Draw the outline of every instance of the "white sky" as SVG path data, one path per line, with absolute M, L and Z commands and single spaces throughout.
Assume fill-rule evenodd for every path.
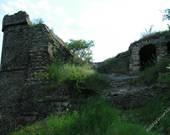
M 24 10 L 29 14 L 31 19 L 42 18 L 45 23 L 51 28 L 52 28 L 57 35 L 65 41 L 67 41 L 70 39 L 76 39 L 95 40 L 95 46 L 93 49 L 94 61 L 101 61 L 107 58 L 112 57 L 123 51 L 126 51 L 131 43 L 140 38 L 142 33 L 149 29 L 152 24 L 154 31 L 163 30 L 167 28 L 167 22 L 162 22 L 162 11 L 167 8 L 170 8 L 170 0 L 0 0 L 0 29 L 2 25 L 2 19 L 5 14 L 12 14 L 20 10 Z M 2 31 L 0 34 L 0 48 L 2 43 Z

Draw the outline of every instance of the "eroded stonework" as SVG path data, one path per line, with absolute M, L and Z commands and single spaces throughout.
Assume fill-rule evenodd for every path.
M 0 134 L 3 135 L 7 134 L 11 130 L 25 123 L 32 122 L 39 119 L 44 117 L 51 112 L 61 112 L 63 108 L 63 105 L 66 109 L 68 105 L 68 93 L 61 88 L 60 87 L 60 91 L 54 90 L 56 91 L 50 92 L 48 91 L 44 81 L 35 76 L 35 73 L 47 70 L 48 65 L 52 62 L 52 60 L 56 54 L 66 61 L 68 59 L 72 56 L 65 46 L 64 47 L 65 43 L 57 36 L 44 24 L 32 25 L 28 15 L 26 12 L 21 11 L 13 15 L 6 15 L 3 20 L 3 24 L 2 31 L 4 32 L 3 41 L 2 55 L 0 77 Z
M 32 76 L 35 72 L 46 70 L 47 67 L 50 63 L 53 56 L 56 51 L 57 50 L 60 55 L 64 58 L 66 59 L 68 58 L 70 54 L 68 50 L 64 47 L 64 42 L 58 37 L 44 24 L 38 24 L 34 26 L 32 26 L 29 17 L 26 12 L 21 11 L 11 16 L 7 15 L 6 15 L 3 20 L 3 24 L 2 31 L 4 32 L 3 45 L 2 53 L 1 68 L 1 72 L 8 72 L 15 71 L 24 70 L 25 74 L 25 76 L 23 76 L 24 80 L 29 80 L 33 79 Z
M 131 44 L 129 48 L 130 53 L 129 70 L 131 73 L 135 73 L 139 71 L 144 69 L 146 67 L 143 67 L 148 65 L 146 64 L 150 64 L 158 61 L 163 57 L 169 54 L 170 53 L 169 48 L 170 50 L 170 35 L 167 31 L 166 33 L 163 33 L 158 36 L 153 36 L 155 35 L 148 37 L 150 38 L 144 38 Z

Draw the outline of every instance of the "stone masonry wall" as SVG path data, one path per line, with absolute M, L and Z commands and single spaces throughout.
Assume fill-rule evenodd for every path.
M 150 37 L 149 39 L 142 39 L 131 44 L 129 48 L 130 52 L 130 54 L 129 69 L 130 73 L 135 73 L 139 71 L 140 71 L 141 66 L 140 63 L 141 59 L 140 61 L 140 54 L 139 54 L 141 49 L 146 46 L 148 45 L 152 45 L 155 46 L 156 50 L 156 60 L 159 61 L 163 56 L 167 55 L 168 52 L 167 48 L 167 44 L 170 40 L 170 36 L 165 38 L 166 37 L 164 37 L 160 35 L 159 37 L 155 38 Z
M 57 36 L 44 24 L 32 25 L 27 12 L 20 11 L 13 15 L 6 15 L 3 20 L 3 25 L 2 30 L 4 34 L 3 39 L 2 55 L 0 75 L 0 134 L 5 135 L 12 130 L 27 123 L 35 121 L 45 117 L 50 113 L 61 112 L 64 108 L 68 108 L 69 104 L 69 96 L 68 92 L 61 88 L 55 88 L 55 91 L 49 92 L 45 82 L 35 76 L 35 73 L 47 70 L 48 65 L 52 62 L 52 60 L 56 54 L 65 60 L 69 59 L 71 57 L 71 53 L 66 49 L 64 45 L 65 43 Z
M 29 81 L 33 80 L 33 73 L 41 71 L 46 70 L 48 64 L 50 64 L 52 58 L 54 53 L 55 53 L 55 48 L 59 49 L 58 53 L 64 58 L 68 58 L 70 56 L 70 52 L 64 47 L 64 42 L 58 37 L 52 33 L 48 27 L 44 24 L 39 24 L 35 26 L 32 26 L 28 16 L 26 12 L 21 11 L 11 16 L 5 16 L 3 22 L 3 27 L 2 29 L 4 33 L 3 43 L 2 56 L 1 67 L 2 65 L 1 71 L 10 71 L 8 72 L 15 70 L 25 70 L 26 73 L 27 71 L 28 77 L 24 79 L 26 79 Z

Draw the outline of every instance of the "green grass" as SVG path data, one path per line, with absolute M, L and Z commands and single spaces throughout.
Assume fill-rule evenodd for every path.
M 154 66 L 146 68 L 145 70 L 140 73 L 139 72 L 139 77 L 136 81 L 136 82 L 141 84 L 141 83 L 149 85 L 157 84 L 158 86 L 158 87 L 155 87 L 151 89 L 151 93 L 153 93 L 154 94 L 150 100 L 145 106 L 138 108 L 130 110 L 127 110 L 126 115 L 130 118 L 128 119 L 134 122 L 140 123 L 145 126 L 149 126 L 155 119 L 161 116 L 165 110 L 166 109 L 170 106 L 170 93 L 169 89 L 170 75 L 170 70 L 166 67 L 169 65 L 170 61 L 170 56 L 163 57 L 159 62 L 154 65 Z M 164 135 L 166 135 L 170 134 L 170 113 L 169 113 L 165 116 L 164 116 L 158 124 L 154 126 L 153 130 L 155 130 L 160 133 Z M 160 86 L 167 86 L 164 88 L 159 87 Z
M 115 135 L 113 134 L 118 135 L 157 135 L 154 133 L 147 133 L 145 129 L 141 128 L 141 126 L 127 122 L 123 121 L 124 122 L 113 123 L 109 129 L 108 130 L 106 134 L 107 135 Z
M 107 83 L 107 80 L 105 76 L 101 74 L 96 72 L 90 65 L 85 64 L 81 65 L 77 65 L 72 63 L 63 63 L 59 62 L 61 63 L 54 63 L 50 65 L 48 70 L 49 71 L 45 72 L 38 73 L 38 77 L 49 79 L 51 83 L 52 84 L 48 86 L 52 88 L 48 88 L 51 89 L 52 89 L 59 86 L 63 86 L 69 89 L 72 93 L 79 94 L 96 94 L 100 93 L 102 89 L 106 87 Z
M 86 65 L 80 66 L 72 64 L 66 64 L 60 65 L 56 64 L 52 64 L 49 69 L 50 76 L 52 80 L 54 80 L 60 85 L 64 85 L 68 87 L 69 89 L 75 91 L 73 92 L 82 93 L 87 93 L 91 91 L 92 92 L 96 92 L 98 93 L 101 89 L 101 88 L 105 83 L 105 81 L 104 76 L 101 75 L 94 71 L 90 66 Z
M 90 100 L 77 111 L 74 111 L 61 116 L 53 116 L 49 117 L 42 121 L 36 123 L 32 125 L 24 127 L 24 128 L 16 132 L 11 133 L 11 135 L 158 135 L 155 133 L 147 133 L 143 127 L 135 124 L 130 123 L 121 118 L 120 111 L 115 108 L 110 106 L 107 102 L 100 98 L 96 98 L 95 100 Z
M 140 72 L 139 74 L 139 78 L 135 81 L 138 83 L 141 83 L 149 85 L 152 84 L 156 83 L 161 82 L 161 78 L 165 77 L 166 75 L 166 78 L 169 72 L 169 69 L 165 68 L 169 65 L 170 61 L 170 56 L 167 56 L 163 58 L 158 62 L 154 65 L 145 69 L 145 70 Z
M 139 123 L 143 125 L 144 126 L 148 127 L 154 120 L 160 116 L 162 115 L 166 108 L 167 109 L 170 105 L 170 92 L 169 88 L 161 89 L 158 87 L 159 88 L 154 87 L 153 90 L 155 94 L 151 100 L 144 106 L 139 108 L 135 108 L 130 110 L 127 110 L 125 113 L 126 116 L 125 117 L 132 122 Z M 167 113 L 153 129 L 153 130 L 158 132 L 162 134 L 163 135 L 169 135 L 170 133 L 170 113 Z
M 164 37 L 165 38 L 169 38 L 170 36 L 170 30 L 164 30 L 166 31 L 161 31 L 148 33 L 144 34 L 140 40 L 150 39 Z

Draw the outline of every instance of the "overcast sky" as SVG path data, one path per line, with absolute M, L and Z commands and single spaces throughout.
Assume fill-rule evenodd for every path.
M 167 8 L 170 8 L 170 0 L 0 0 L 0 26 L 1 30 L 2 23 L 2 19 L 5 14 L 12 14 L 20 10 L 26 11 L 30 16 L 31 20 L 35 20 L 37 18 L 42 18 L 45 23 L 51 28 L 52 28 L 57 35 L 65 41 L 67 41 L 70 39 L 77 39 L 94 40 L 95 46 L 93 49 L 94 61 L 101 61 L 107 58 L 112 57 L 123 51 L 126 51 L 131 43 L 140 38 L 145 29 L 149 29 L 153 24 L 153 31 L 155 31 L 167 29 L 167 24 L 170 23 L 166 21 L 162 22 L 162 11 Z M 0 48 L 2 43 L 2 37 L 3 33 L 0 31 Z

